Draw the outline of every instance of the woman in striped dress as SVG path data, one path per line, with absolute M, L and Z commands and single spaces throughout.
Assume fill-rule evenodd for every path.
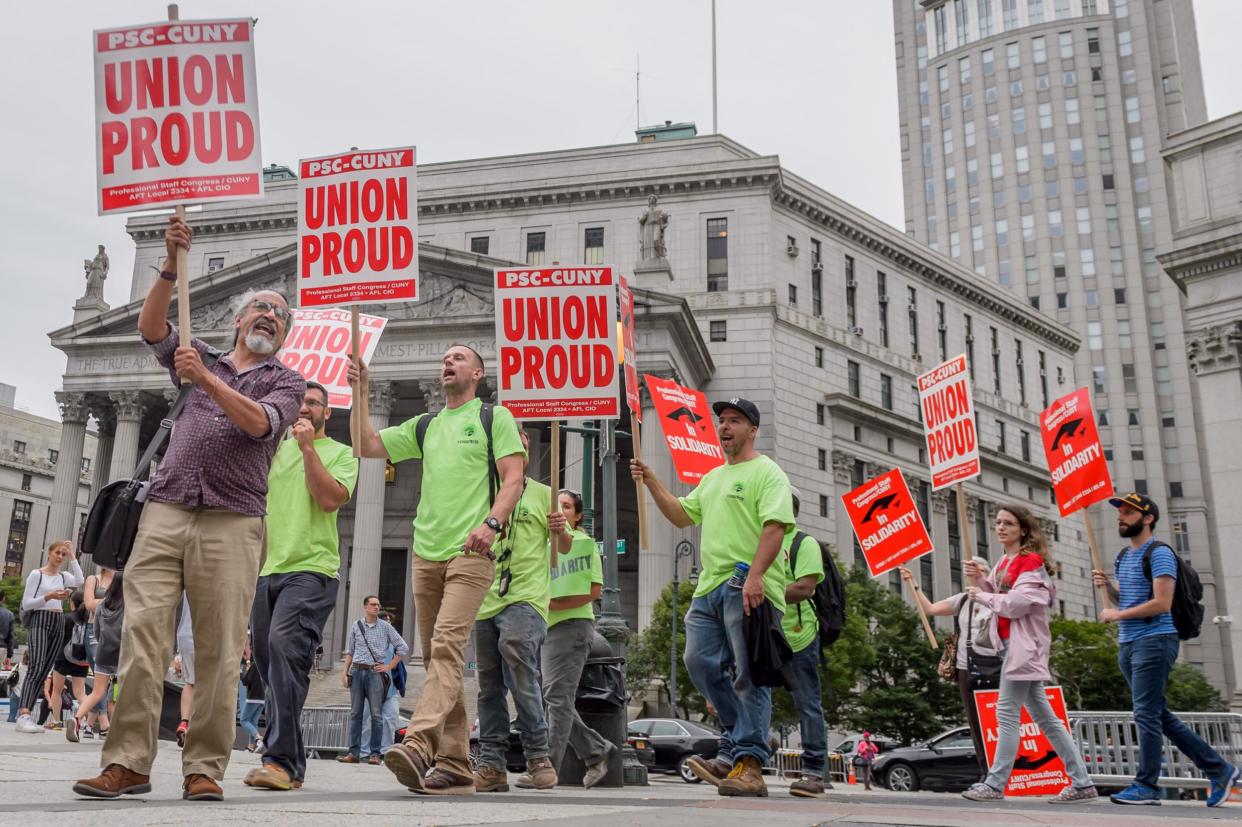
M 65 540 L 52 543 L 48 549 L 48 562 L 28 575 L 22 601 L 22 614 L 27 621 L 29 666 L 21 691 L 16 731 L 30 734 L 43 732 L 43 728 L 32 720 L 30 712 L 57 657 L 63 646 L 63 603 L 84 580 L 82 571 L 74 555 L 72 542 Z

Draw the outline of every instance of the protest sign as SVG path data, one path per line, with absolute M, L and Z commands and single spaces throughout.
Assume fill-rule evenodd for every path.
M 619 417 L 616 341 L 617 288 L 611 267 L 496 269 L 496 332 L 499 368 L 498 400 L 519 420 L 580 420 Z
M 327 388 L 329 407 L 347 409 L 352 405 L 352 389 L 348 382 L 347 372 L 351 349 L 351 311 L 335 309 L 294 309 L 294 325 L 278 357 L 283 364 L 297 371 L 307 380 L 317 382 Z M 359 314 L 360 338 L 360 352 L 364 362 L 370 363 L 387 320 L 381 317 Z
M 711 410 L 705 395 L 699 391 L 683 387 L 674 382 L 649 375 L 643 375 L 647 386 L 679 479 L 683 483 L 696 486 L 708 471 L 724 463 L 724 455 L 714 424 Z
M 1082 388 L 1057 400 L 1040 415 L 1041 434 L 1056 500 L 1062 516 L 1067 516 L 1071 513 L 1112 496 L 1113 487 L 1107 462 L 1105 458 L 1087 388 Z
M 973 402 L 966 356 L 961 355 L 919 376 L 917 382 L 919 393 L 933 490 L 938 490 L 978 476 L 981 471 Z
M 100 214 L 142 210 L 165 204 L 261 198 L 263 191 L 252 20 L 244 19 L 160 22 L 93 32 L 96 124 L 94 138 L 97 160 L 97 206 Z
M 1019 750 L 1005 790 L 1006 796 L 1054 795 L 1071 783 L 1062 760 L 1057 754 L 1045 735 L 1033 721 L 1024 705 L 1021 710 Z M 974 697 L 985 747 L 987 763 L 991 766 L 995 756 L 999 735 L 996 710 L 999 694 L 998 690 L 975 690 Z M 1051 706 L 1061 723 L 1068 731 L 1069 723 L 1061 686 L 1046 686 L 1044 690 Z
M 358 151 L 300 161 L 298 204 L 298 304 L 303 307 L 330 306 L 417 300 L 418 272 L 416 220 L 416 160 L 414 147 Z
M 843 496 L 845 508 L 873 578 L 933 550 L 932 542 L 900 469 L 893 469 L 867 482 Z
M 623 363 L 626 387 L 627 403 L 634 420 L 641 421 L 641 403 L 635 343 L 634 310 L 633 294 L 624 276 L 618 276 L 623 350 Z

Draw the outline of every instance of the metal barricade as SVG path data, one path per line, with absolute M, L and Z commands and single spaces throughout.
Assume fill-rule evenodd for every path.
M 1122 712 L 1070 712 L 1071 727 L 1080 746 L 1090 775 L 1095 783 L 1110 786 L 1127 786 L 1138 772 L 1139 754 L 1138 733 L 1132 712 Z M 1237 765 L 1242 760 L 1242 713 L 1176 713 L 1183 723 L 1218 752 L 1226 762 Z M 1172 788 L 1207 788 L 1209 784 L 1191 760 L 1166 739 L 1161 760 L 1160 786 Z
M 777 778 L 800 777 L 801 773 L 801 763 L 802 749 L 777 749 L 769 757 L 767 769 L 771 769 Z
M 344 752 L 349 750 L 349 726 L 350 706 L 328 706 L 326 707 L 307 707 L 303 709 L 301 719 L 301 728 L 304 745 L 308 753 L 315 757 L 318 751 Z
M 826 766 L 826 779 L 832 782 L 846 784 L 848 776 L 845 756 L 840 753 L 829 753 L 827 757 Z

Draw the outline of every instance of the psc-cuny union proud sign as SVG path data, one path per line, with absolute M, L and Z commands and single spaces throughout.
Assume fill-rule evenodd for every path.
M 166 204 L 261 198 L 263 189 L 252 20 L 168 21 L 93 32 L 98 208 L 100 214 L 142 210 Z
M 328 308 L 324 309 L 297 309 L 293 311 L 295 323 L 278 356 L 282 363 L 298 372 L 306 379 L 323 385 L 328 392 L 329 407 L 347 409 L 352 406 L 352 388 L 348 382 L 347 373 L 351 348 L 351 311 Z M 364 363 L 371 363 L 387 320 L 381 317 L 359 313 L 359 352 Z
M 900 470 L 895 468 L 867 482 L 842 497 L 846 510 L 872 576 L 877 576 L 933 550 L 933 544 Z
M 613 271 L 609 266 L 502 269 L 495 270 L 495 299 L 499 381 L 498 400 L 519 420 L 575 420 L 619 418 L 617 366 L 617 294 Z
M 966 356 L 961 355 L 919 376 L 918 383 L 933 490 L 937 490 L 978 476 L 981 471 L 973 402 Z
M 682 386 L 673 381 L 649 375 L 643 375 L 679 480 L 689 485 L 697 485 L 706 473 L 726 461 L 714 424 L 712 412 L 705 395 L 700 391 Z
M 418 267 L 416 221 L 416 174 L 415 147 L 359 151 L 299 161 L 298 287 L 300 307 L 351 305 L 365 303 L 409 301 L 417 300 Z
M 1113 487 L 1107 461 L 1104 456 L 1091 403 L 1088 389 L 1084 387 L 1057 400 L 1040 414 L 1041 435 L 1050 472 L 1050 478 L 1061 516 L 1065 516 L 1112 496 Z

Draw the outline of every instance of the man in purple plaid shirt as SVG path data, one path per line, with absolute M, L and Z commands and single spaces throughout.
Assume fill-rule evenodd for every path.
M 172 216 L 165 238 L 168 258 L 147 296 L 139 318 L 139 332 L 178 386 L 184 377 L 194 385 L 172 433 L 168 450 L 150 487 L 131 558 L 126 567 L 126 619 L 121 648 L 120 695 L 98 777 L 77 781 L 73 790 L 81 795 L 104 798 L 150 791 L 150 769 L 155 756 L 165 668 L 171 659 L 175 613 L 183 588 L 191 605 L 196 655 L 195 709 L 182 754 L 185 799 L 218 800 L 234 737 L 237 673 L 264 542 L 268 472 L 284 430 L 296 419 L 307 386 L 304 379 L 275 358 L 293 323 L 286 299 L 268 290 L 242 296 L 235 316 L 233 349 L 208 367 L 202 358 L 212 350 L 197 338 L 186 345 L 166 316 L 176 282 L 176 247 L 190 248 L 192 232 L 184 220 Z

